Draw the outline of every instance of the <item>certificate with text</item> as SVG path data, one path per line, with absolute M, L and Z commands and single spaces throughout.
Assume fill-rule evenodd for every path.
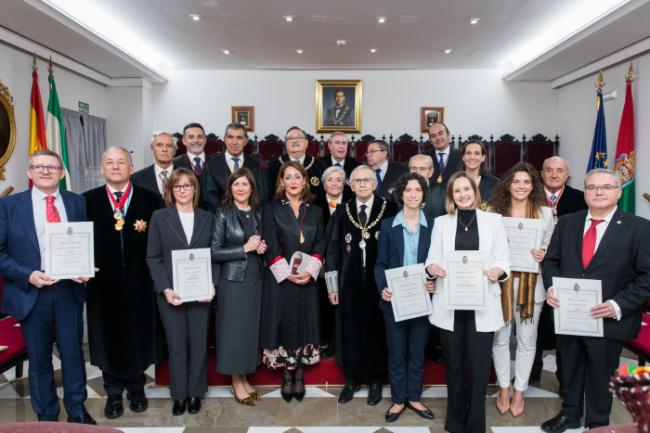
M 535 273 L 539 273 L 539 264 L 534 258 L 531 253 L 531 249 L 539 249 L 542 241 L 542 225 L 540 219 L 524 218 L 516 218 L 504 217 L 503 221 L 506 229 L 511 259 L 511 270 L 515 271 Z
M 427 316 L 433 313 L 433 309 L 430 295 L 427 291 L 425 285 L 426 280 L 425 269 L 422 263 L 408 266 L 386 270 L 385 273 L 388 287 L 392 293 L 391 303 L 395 321 L 397 322 L 423 316 Z
M 183 302 L 188 302 L 211 298 L 213 293 L 212 270 L 212 264 L 210 248 L 200 248 L 194 249 L 172 250 L 172 257 L 173 290 L 180 296 Z
M 444 298 L 445 308 L 449 310 L 481 310 L 486 308 L 487 294 L 487 279 L 483 272 L 488 268 L 488 262 L 485 254 L 479 251 L 448 251 L 443 254 L 443 267 L 447 273 L 444 279 Z
M 600 280 L 564 278 L 553 277 L 553 289 L 559 300 L 560 307 L 554 309 L 555 334 L 595 337 L 603 337 L 603 319 L 592 318 L 590 311 L 593 306 L 602 303 L 602 285 Z
M 44 270 L 45 274 L 54 279 L 67 279 L 81 277 L 91 278 L 95 276 L 94 255 L 94 241 L 93 222 L 61 222 L 57 223 L 45 223 L 45 259 Z

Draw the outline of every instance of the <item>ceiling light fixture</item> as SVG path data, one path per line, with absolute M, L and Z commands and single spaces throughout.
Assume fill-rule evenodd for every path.
M 294 16 L 290 15 L 286 15 L 283 17 L 286 22 L 293 22 L 294 18 Z
M 383 16 L 379 16 L 381 17 L 377 17 L 377 20 L 379 24 L 383 24 L 386 23 L 387 19 L 387 17 Z
M 200 21 L 201 17 L 200 15 L 196 14 L 190 14 L 189 16 L 192 20 L 196 22 Z
M 225 55 L 229 55 L 230 54 L 230 50 L 226 49 L 222 49 L 222 51 Z
M 299 54 L 303 54 L 303 50 L 301 49 L 296 49 L 296 53 Z
M 345 46 L 347 42 L 346 40 L 340 39 L 341 40 L 337 40 L 336 43 L 337 46 Z
M 473 18 L 469 18 L 468 21 L 471 25 L 475 25 L 479 23 L 480 19 L 479 17 L 471 17 Z
M 375 53 L 379 50 L 376 48 L 370 48 L 369 51 L 374 54 Z
M 450 54 L 453 50 L 450 48 L 444 50 L 444 54 Z

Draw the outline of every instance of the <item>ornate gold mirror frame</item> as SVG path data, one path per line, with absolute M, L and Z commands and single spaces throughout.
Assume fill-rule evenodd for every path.
M 13 104 L 13 99 L 8 88 L 0 80 L 0 180 L 4 180 L 5 166 L 12 154 L 14 149 L 16 136 L 16 128 Z

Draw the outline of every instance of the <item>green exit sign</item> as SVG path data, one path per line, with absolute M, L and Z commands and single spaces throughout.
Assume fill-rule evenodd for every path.
M 85 102 L 79 101 L 78 104 L 78 108 L 79 112 L 85 114 L 89 114 L 89 104 Z

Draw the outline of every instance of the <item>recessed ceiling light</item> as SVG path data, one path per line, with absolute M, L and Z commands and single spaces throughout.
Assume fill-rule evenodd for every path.
M 346 45 L 347 41 L 342 39 L 338 40 L 336 42 L 337 47 L 338 46 L 342 46 Z
M 296 49 L 296 53 L 299 54 L 303 54 L 303 50 L 301 49 Z
M 379 50 L 376 48 L 371 48 L 369 51 L 374 54 L 375 53 Z
M 450 48 L 446 49 L 444 51 L 445 54 L 450 54 L 452 51 L 452 49 Z
M 385 16 L 379 16 L 381 17 L 377 17 L 377 19 L 378 23 L 382 24 L 386 23 L 387 19 Z
M 286 15 L 283 17 L 286 22 L 292 22 L 294 20 L 294 16 L 290 15 Z
M 189 16 L 192 20 L 196 22 L 196 21 L 200 21 L 201 17 L 200 15 L 196 14 L 190 14 Z
M 478 17 L 473 17 L 468 19 L 469 23 L 473 25 L 477 24 L 480 20 L 480 18 Z
M 222 49 L 222 51 L 225 55 L 229 55 L 230 54 L 230 50 L 226 49 Z

